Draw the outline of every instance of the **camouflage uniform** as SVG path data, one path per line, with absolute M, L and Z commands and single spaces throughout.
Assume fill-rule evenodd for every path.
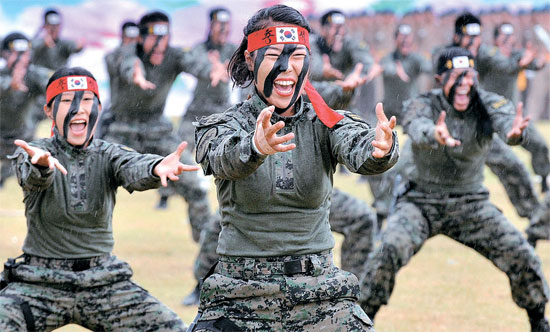
M 74 41 L 62 39 L 57 40 L 54 47 L 48 47 L 43 38 L 35 38 L 32 42 L 32 54 L 31 63 L 54 71 L 67 65 L 68 59 L 71 55 L 82 51 Z M 46 117 L 43 110 L 43 107 L 45 103 L 45 97 L 43 93 L 36 99 L 34 107 L 29 114 L 31 127 L 30 128 L 31 132 L 34 133 L 40 121 L 44 120 Z
M 471 108 L 463 112 L 456 112 L 447 100 L 440 88 L 405 103 L 404 129 L 411 139 L 415 167 L 408 188 L 398 198 L 395 212 L 389 216 L 387 226 L 380 235 L 380 242 L 369 257 L 361 281 L 362 293 L 360 303 L 367 313 L 375 313 L 379 306 L 387 303 L 393 289 L 397 272 L 419 251 L 426 240 L 438 234 L 443 234 L 475 250 L 491 261 L 509 277 L 513 299 L 517 305 L 528 310 L 544 307 L 550 295 L 543 273 L 540 260 L 522 235 L 489 200 L 489 194 L 482 184 L 484 161 L 491 144 L 492 132 L 479 130 L 477 110 Z M 481 102 L 487 110 L 493 129 L 504 139 L 511 128 L 515 114 L 512 104 L 496 94 L 478 90 Z M 441 111 L 447 111 L 446 123 L 451 135 L 463 142 L 460 146 L 452 148 L 439 145 L 434 136 L 435 123 Z M 519 144 L 514 139 L 507 144 Z
M 158 66 L 154 66 L 149 63 L 141 63 L 146 79 L 156 85 L 156 89 L 148 90 L 143 90 L 133 83 L 133 74 L 134 62 L 139 59 L 136 55 L 136 45 L 127 45 L 121 50 L 123 57 L 120 64 L 117 97 L 111 107 L 115 120 L 109 127 L 105 136 L 106 140 L 123 144 L 129 146 L 142 153 L 153 153 L 165 156 L 175 150 L 180 141 L 173 131 L 173 124 L 163 114 L 166 98 L 173 83 L 179 74 L 183 71 L 189 72 L 198 77 L 209 77 L 209 61 L 203 58 L 199 59 L 192 58 L 189 53 L 184 52 L 180 49 L 169 47 L 166 52 L 165 58 L 162 64 Z M 188 214 L 192 229 L 193 240 L 198 241 L 202 227 L 210 220 L 211 214 L 207 194 L 207 183 L 195 172 L 184 172 L 180 177 L 180 181 L 170 182 L 169 188 L 183 197 L 188 202 Z M 192 156 L 187 149 L 182 155 L 182 163 L 193 164 Z
M 528 237 L 532 244 L 535 244 L 532 242 L 540 239 L 544 239 L 549 240 L 550 238 L 550 193 L 546 193 L 545 197 L 542 203 L 543 207 L 535 211 L 533 217 L 531 218 L 529 227 L 526 230 Z
M 338 163 L 344 163 L 351 171 L 366 174 L 384 172 L 396 162 L 398 154 L 396 137 L 390 154 L 382 159 L 372 158 L 374 130 L 348 112 L 342 112 L 346 117 L 330 130 L 318 120 L 310 104 L 298 100 L 295 116 L 285 118 L 273 113 L 272 124 L 280 120 L 286 123 L 281 134 L 295 132 L 296 150 L 263 157 L 253 150 L 252 141 L 257 116 L 266 105 L 255 95 L 250 99 L 222 114 L 211 116 L 200 121 L 197 126 L 197 158 L 206 173 L 215 175 L 222 218 L 218 249 L 220 256 L 219 272 L 206 279 L 202 287 L 200 309 L 201 314 L 196 331 L 208 330 L 209 325 L 223 330 L 223 325 L 244 330 L 296 331 L 311 330 L 314 326 L 328 331 L 345 330 L 372 330 L 372 323 L 354 303 L 359 290 L 354 275 L 333 266 L 330 251 L 334 244 L 329 223 L 330 196 L 332 189 L 332 176 Z M 305 169 L 293 165 L 317 165 Z
M 199 77 L 194 91 L 193 98 L 181 120 L 178 134 L 193 147 L 195 145 L 194 138 L 194 127 L 192 123 L 203 116 L 207 116 L 225 111 L 231 106 L 229 102 L 230 96 L 230 82 L 225 82 L 219 81 L 215 88 L 211 86 L 211 81 L 209 77 Z M 222 46 L 211 45 L 208 41 L 196 45 L 190 52 L 190 57 L 200 59 L 208 58 L 209 51 L 218 51 L 220 56 L 220 62 L 226 62 L 230 59 L 237 47 L 235 45 L 226 43 Z
M 481 87 L 488 91 L 499 94 L 516 103 L 518 100 L 517 77 L 519 73 L 523 68 L 519 66 L 519 60 L 522 56 L 522 52 L 515 52 L 509 57 L 504 56 L 496 47 L 489 47 L 482 45 L 479 50 L 476 59 L 476 68 L 479 74 L 479 80 Z M 532 123 L 527 126 L 527 139 L 522 142 L 522 147 L 529 151 L 532 157 L 532 166 L 535 173 L 545 179 L 550 173 L 550 166 L 549 151 L 544 139 Z M 538 69 L 532 62 L 526 69 Z M 513 177 L 513 174 L 508 175 Z
M 19 182 L 23 189 L 28 231 L 23 247 L 24 261 L 9 273 L 4 272 L 4 276 L 9 275 L 7 287 L 0 291 L 0 331 L 38 330 L 49 331 L 70 323 L 78 324 L 92 330 L 105 331 L 119 330 L 130 331 L 160 330 L 171 331 L 185 331 L 185 326 L 176 314 L 153 297 L 145 290 L 131 281 L 132 271 L 129 265 L 110 254 L 114 244 L 112 230 L 112 216 L 117 188 L 121 185 L 130 192 L 136 190 L 140 191 L 158 187 L 161 180 L 152 174 L 154 166 L 163 159 L 159 156 L 139 154 L 128 148 L 95 139 L 86 149 L 79 149 L 70 145 L 56 133 L 53 137 L 36 141 L 31 144 L 48 151 L 67 168 L 68 175 L 32 164 L 26 152 L 19 148 L 12 157 Z
M 365 202 L 335 188 L 332 192 L 329 220 L 332 231 L 344 235 L 344 238 L 341 249 L 341 269 L 351 272 L 357 276 L 361 276 L 361 271 L 365 262 L 372 249 L 377 228 L 376 216 L 373 210 Z M 210 268 L 217 262 L 219 257 L 216 253 L 217 242 L 221 229 L 220 220 L 214 220 L 201 232 L 200 247 L 199 254 L 195 263 L 194 269 L 195 279 L 200 280 L 206 276 Z
M 46 85 L 51 74 L 49 70 L 38 66 L 30 65 L 24 78 L 24 83 L 29 90 L 26 92 L 12 90 L 10 86 L 11 82 L 11 72 L 6 68 L 0 71 L 0 176 L 0 187 L 12 173 L 11 162 L 8 161 L 7 156 L 15 151 L 17 146 L 13 143 L 15 139 L 21 139 L 28 141 L 33 139 L 34 133 L 30 129 L 31 125 L 28 116 L 33 107 L 36 100 L 42 93 L 46 89 Z

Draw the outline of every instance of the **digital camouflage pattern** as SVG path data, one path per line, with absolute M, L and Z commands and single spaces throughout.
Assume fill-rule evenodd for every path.
M 382 232 L 375 249 L 369 257 L 360 283 L 362 292 L 360 302 L 362 307 L 367 313 L 382 305 L 387 304 L 394 287 L 396 274 L 419 251 L 426 240 L 438 234 L 445 235 L 473 249 L 488 259 L 509 277 L 513 300 L 522 308 L 532 309 L 545 304 L 550 296 L 549 290 L 542 270 L 541 263 L 534 250 L 527 242 L 523 236 L 488 199 L 488 194 L 485 190 L 464 194 L 455 198 L 451 194 L 435 193 L 428 193 L 417 190 L 411 190 L 399 199 L 395 212 L 388 217 L 387 226 Z
M 21 302 L 27 302 L 32 314 L 33 331 L 51 331 L 68 324 L 77 324 L 93 331 L 186 331 L 185 325 L 172 310 L 162 304 L 145 290 L 130 280 L 133 273 L 129 265 L 113 256 L 105 255 L 91 259 L 89 269 L 75 272 L 76 260 L 39 258 L 34 256 L 26 256 L 24 262 L 16 268 L 14 275 L 16 280 L 0 291 L 0 331 L 15 332 L 31 330 L 22 312 Z
M 357 278 L 353 274 L 339 269 L 333 265 L 331 253 L 321 253 L 308 255 L 262 258 L 245 258 L 222 256 L 218 267 L 219 272 L 207 278 L 202 287 L 200 311 L 202 315 L 199 324 L 193 331 L 236 331 L 227 329 L 203 329 L 200 325 L 225 318 L 235 324 L 243 331 L 310 331 L 318 329 L 324 331 L 374 331 L 372 322 L 355 302 L 359 293 Z M 290 260 L 301 265 L 300 272 L 292 274 L 284 274 Z
M 550 240 L 550 193 L 546 193 L 546 194 L 542 203 L 542 207 L 536 210 L 530 220 L 530 224 L 526 230 L 529 239 L 532 241 L 540 240 L 541 239 Z
M 341 266 L 343 270 L 351 272 L 357 276 L 361 275 L 362 268 L 367 259 L 368 255 L 372 250 L 377 229 L 376 224 L 376 216 L 374 212 L 367 203 L 348 194 L 338 189 L 334 188 L 332 192 L 329 220 L 332 231 L 344 235 L 341 250 Z M 215 220 L 201 231 L 200 249 L 198 256 L 195 262 L 194 273 L 196 279 L 200 280 L 206 276 L 210 268 L 217 262 L 219 257 L 216 253 L 217 242 L 221 227 L 219 220 Z

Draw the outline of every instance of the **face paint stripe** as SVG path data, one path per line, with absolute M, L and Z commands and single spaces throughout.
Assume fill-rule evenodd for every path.
M 279 76 L 279 74 L 288 70 L 290 57 L 295 50 L 297 46 L 292 44 L 286 44 L 283 49 L 281 53 L 278 57 L 271 70 L 267 76 L 264 85 L 264 96 L 267 98 L 271 96 L 273 90 L 274 84 L 275 79 Z
M 91 137 L 96 124 L 97 120 L 99 116 L 99 101 L 98 99 L 95 95 L 94 98 L 92 108 L 89 116 L 88 123 L 87 135 L 84 144 L 87 144 Z
M 53 118 L 54 122 L 56 122 L 58 110 L 60 103 L 60 99 L 61 101 L 62 94 L 58 94 L 53 100 Z
M 303 84 L 304 80 L 309 68 L 309 54 L 307 54 L 304 59 L 304 63 L 303 64 L 302 69 L 298 77 L 298 81 L 296 82 L 295 89 L 293 96 L 289 104 L 283 111 L 284 111 L 294 104 L 298 98 L 300 93 L 301 88 Z
M 75 93 L 68 112 L 64 120 L 63 127 L 63 136 L 66 140 L 68 137 L 69 125 L 71 121 L 78 112 L 80 107 L 81 101 L 84 94 L 84 91 L 75 91 Z
M 454 95 L 455 97 L 457 87 L 461 85 L 463 79 L 466 75 L 469 72 L 465 71 L 459 75 L 451 88 L 449 92 L 448 100 L 451 105 L 453 105 L 454 99 Z M 451 72 L 450 70 L 449 73 Z
M 259 50 L 258 48 L 254 63 L 254 80 L 256 84 L 258 83 L 257 78 L 257 74 L 260 67 L 265 57 L 265 54 L 268 48 L 266 47 L 260 49 Z

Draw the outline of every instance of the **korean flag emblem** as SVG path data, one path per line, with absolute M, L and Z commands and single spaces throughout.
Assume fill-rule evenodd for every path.
M 280 43 L 289 42 L 297 42 L 298 38 L 297 29 L 296 27 L 279 27 L 276 32 L 277 42 L 282 42 Z
M 82 76 L 78 76 L 74 77 L 69 77 L 68 80 L 67 87 L 68 85 L 68 90 L 83 89 L 88 89 L 86 77 Z

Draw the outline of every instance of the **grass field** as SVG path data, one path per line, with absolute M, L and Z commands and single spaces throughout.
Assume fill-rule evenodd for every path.
M 423 332 L 427 331 L 464 332 L 529 332 L 529 326 L 525 312 L 517 307 L 512 300 L 507 278 L 488 261 L 472 250 L 442 236 L 437 236 L 426 243 L 423 248 L 398 275 L 395 290 L 388 306 L 382 308 L 377 317 L 376 331 L 381 332 Z M 114 253 L 120 258 L 129 262 L 134 270 L 134 280 L 178 313 L 186 323 L 190 323 L 197 312 L 197 307 L 181 307 L 180 300 L 196 286 L 192 276 L 192 267 L 198 248 L 192 240 L 186 213 L 186 204 L 178 197 L 171 197 L 167 211 L 154 210 L 159 195 L 154 191 L 130 194 L 121 189 L 118 195 L 113 224 L 115 239 Z M 14 178 L 10 178 L 0 192 L 0 261 L 19 255 L 26 232 L 26 226 L 21 191 Z M 491 173 L 486 170 L 486 184 L 491 192 L 491 199 L 519 229 L 524 229 L 529 221 L 518 217 L 508 200 L 501 185 Z M 371 197 L 365 183 L 357 183 L 358 176 L 336 174 L 335 185 L 355 196 L 371 202 Z M 550 276 L 550 241 L 541 241 L 536 249 L 542 260 L 546 277 Z M 542 123 L 537 126 L 550 142 L 550 123 Z M 85 331 L 85 329 L 71 325 L 56 331 Z M 213 183 L 210 198 L 213 205 L 217 206 Z M 338 259 L 341 237 L 335 233 L 338 242 L 335 252 Z M 527 155 L 522 150 L 515 148 L 523 159 L 527 161 Z M 40 132 L 48 132 L 46 123 Z M 541 185 L 535 184 L 538 191 Z M 547 310 L 547 317 L 550 312 L 550 306 Z

